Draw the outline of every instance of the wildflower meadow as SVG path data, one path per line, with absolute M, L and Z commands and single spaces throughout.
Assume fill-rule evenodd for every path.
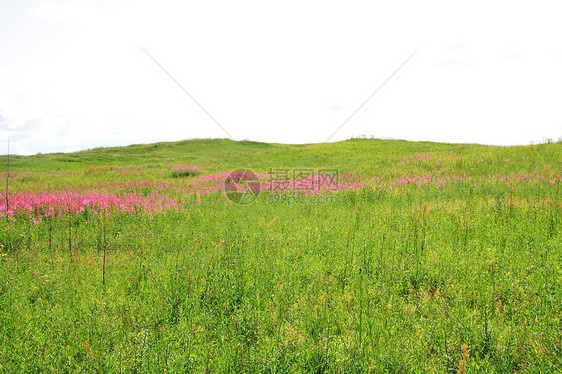
M 510 147 L 362 139 L 326 144 L 290 145 L 204 139 L 117 148 L 103 148 L 68 154 L 1 157 L 0 242 L 0 372 L 132 372 L 467 373 L 562 373 L 562 142 Z

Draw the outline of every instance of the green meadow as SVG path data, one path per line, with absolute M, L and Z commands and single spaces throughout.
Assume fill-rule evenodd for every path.
M 562 367 L 562 142 L 508 147 L 369 139 L 353 139 L 337 143 L 294 145 L 204 139 L 63 153 L 0 157 L 2 197 L 0 243 L 0 372 L 197 373 L 560 373 Z M 253 203 L 233 204 L 222 190 L 222 176 L 240 168 L 267 175 L 273 170 L 287 170 L 292 180 L 296 169 L 321 173 L 324 169 L 337 170 L 338 187 L 321 193 L 322 201 L 289 189 L 281 194 L 263 187 Z M 178 172 L 178 165 L 198 167 L 192 172 Z

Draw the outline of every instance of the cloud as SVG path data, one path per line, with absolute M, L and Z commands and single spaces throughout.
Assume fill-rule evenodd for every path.
M 2 129 L 8 128 L 8 126 L 9 122 L 7 118 L 6 119 L 2 113 L 1 108 L 0 110 L 0 129 L 4 130 Z

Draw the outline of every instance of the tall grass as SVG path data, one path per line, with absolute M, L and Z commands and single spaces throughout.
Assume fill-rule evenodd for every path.
M 396 142 L 397 148 L 405 147 L 409 155 L 394 150 L 364 160 L 366 172 L 355 171 L 355 180 L 397 180 L 434 171 L 436 166 L 410 159 L 422 153 L 430 160 L 449 159 L 450 177 L 468 176 L 473 178 L 442 184 L 409 182 L 401 186 L 372 182 L 339 191 L 335 203 L 322 205 L 270 204 L 266 190 L 249 206 L 232 205 L 220 192 L 186 194 L 196 182 L 189 178 L 170 178 L 167 163 L 138 169 L 139 174 L 119 174 L 118 169 L 89 172 L 91 180 L 80 178 L 86 171 L 76 168 L 65 183 L 79 190 L 118 193 L 140 188 L 159 196 L 166 194 L 178 200 L 178 208 L 131 213 L 112 205 L 103 213 L 87 207 L 75 213 L 36 220 L 34 215 L 16 214 L 3 231 L 0 261 L 0 371 L 175 372 L 482 372 L 556 372 L 562 370 L 560 318 L 562 314 L 562 215 L 560 181 L 554 179 L 560 167 L 559 145 L 513 148 L 492 148 L 483 156 L 482 147 L 434 145 L 444 151 L 424 153 L 426 147 Z M 377 141 L 347 141 L 337 149 L 337 163 L 345 164 L 344 157 L 356 147 L 381 146 Z M 58 189 L 60 176 L 39 172 L 33 177 Z M 122 187 L 138 178 L 153 182 L 144 186 Z M 19 180 L 24 192 L 35 190 L 34 181 Z M 264 152 L 278 146 L 239 145 Z M 194 152 L 206 152 L 189 143 L 184 144 Z M 285 156 L 301 166 L 307 160 Z M 315 167 L 326 150 L 319 147 Z M 217 165 L 206 173 L 220 171 L 225 165 Z M 534 176 L 517 180 L 523 171 Z

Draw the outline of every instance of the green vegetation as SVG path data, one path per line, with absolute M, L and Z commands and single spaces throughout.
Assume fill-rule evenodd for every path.
M 327 144 L 288 145 L 226 140 L 197 140 L 24 157 L 10 155 L 10 187 L 4 194 L 0 240 L 0 372 L 376 372 L 459 373 L 562 372 L 562 189 L 560 180 L 562 143 L 514 147 L 500 147 L 363 139 Z M 252 205 L 235 205 L 219 190 L 221 173 L 243 168 L 262 173 L 282 168 L 338 169 L 341 186 L 329 195 L 336 198 L 327 204 L 272 204 L 271 192 L 263 191 Z M 135 195 L 105 207 L 106 202 Z M 6 195 L 12 212 L 6 215 Z

